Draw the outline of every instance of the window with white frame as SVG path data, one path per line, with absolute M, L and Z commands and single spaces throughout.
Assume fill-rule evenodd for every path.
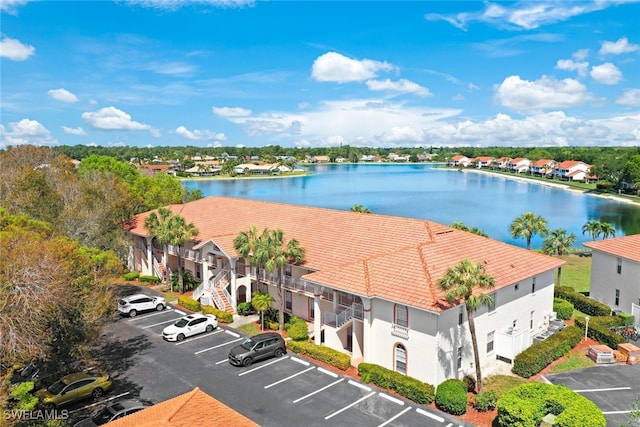
M 458 370 L 460 370 L 462 367 L 462 351 L 463 349 L 460 345 L 457 350 L 457 360 L 456 365 Z
M 395 371 L 406 375 L 407 371 L 407 359 L 406 348 L 401 344 L 396 344 L 394 348 L 394 361 L 395 359 L 394 368 Z
M 492 331 L 487 334 L 487 338 L 486 353 L 489 354 L 493 352 L 494 350 L 494 341 L 495 331 Z
M 395 304 L 394 309 L 395 309 L 394 318 L 394 322 L 396 325 L 408 328 L 408 307 L 403 305 Z
M 285 291 L 285 310 L 290 311 L 292 310 L 292 295 L 291 291 Z
M 622 272 L 622 258 L 617 258 L 617 274 L 621 274 Z

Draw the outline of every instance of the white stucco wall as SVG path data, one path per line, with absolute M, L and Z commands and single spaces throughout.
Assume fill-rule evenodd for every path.
M 606 304 L 614 310 L 621 310 L 630 314 L 632 310 L 632 302 L 640 306 L 640 264 L 621 257 L 622 266 L 621 273 L 617 273 L 618 260 L 617 256 L 602 252 L 593 250 L 592 255 L 592 264 L 590 288 L 590 296 L 597 300 Z M 619 305 L 615 305 L 615 297 L 616 289 L 620 291 Z

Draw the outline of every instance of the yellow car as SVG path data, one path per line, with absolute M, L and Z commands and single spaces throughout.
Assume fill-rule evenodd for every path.
M 109 375 L 98 373 L 93 374 L 84 372 L 80 372 L 64 376 L 46 389 L 42 389 L 34 394 L 40 399 L 40 403 L 46 407 L 51 409 L 55 408 L 90 397 L 97 398 L 101 396 L 112 387 L 112 381 Z

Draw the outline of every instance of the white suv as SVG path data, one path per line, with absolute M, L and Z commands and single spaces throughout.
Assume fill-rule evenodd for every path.
M 120 300 L 118 306 L 118 311 L 122 314 L 131 317 L 135 317 L 139 312 L 152 310 L 161 311 L 166 308 L 166 302 L 163 297 L 155 296 L 149 296 L 142 294 L 137 294 L 125 297 Z

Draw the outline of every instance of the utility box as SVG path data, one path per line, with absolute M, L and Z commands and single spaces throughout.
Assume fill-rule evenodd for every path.
M 626 363 L 631 364 L 640 363 L 640 348 L 630 343 L 618 344 L 618 351 L 626 357 Z

